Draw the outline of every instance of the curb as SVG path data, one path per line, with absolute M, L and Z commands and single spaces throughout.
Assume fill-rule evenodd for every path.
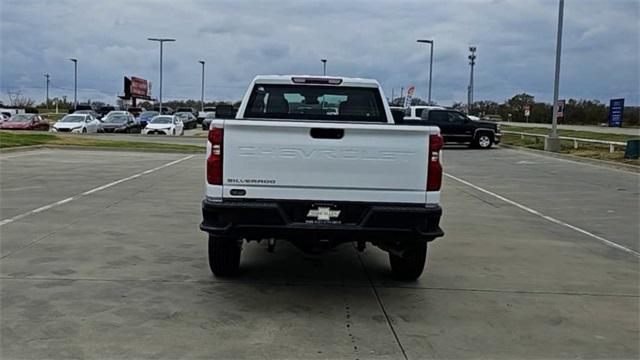
M 0 149 L 0 154 L 9 153 L 30 151 L 44 149 L 67 150 L 76 150 L 99 151 L 107 151 L 138 152 L 161 153 L 196 154 L 205 153 L 205 149 L 199 150 L 183 150 L 161 149 L 132 148 L 128 147 L 110 147 L 88 146 L 64 145 L 34 145 L 32 146 L 16 147 L 12 148 Z
M 614 162 L 605 160 L 595 159 L 577 156 L 575 155 L 559 153 L 553 153 L 541 150 L 533 149 L 511 145 L 501 144 L 500 143 L 500 147 L 516 150 L 534 153 L 537 154 L 554 158 L 558 158 L 570 160 L 578 162 L 588 163 L 593 165 L 597 165 L 605 167 L 615 168 L 619 170 L 623 170 L 631 172 L 640 173 L 640 166 Z

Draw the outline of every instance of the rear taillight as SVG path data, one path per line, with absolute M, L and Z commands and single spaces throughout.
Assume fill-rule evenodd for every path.
M 429 140 L 428 167 L 426 190 L 429 191 L 436 191 L 440 190 L 442 181 L 442 166 L 440 162 L 440 151 L 443 146 L 443 139 L 441 135 L 437 134 L 435 135 L 430 135 Z
M 209 156 L 207 159 L 207 182 L 212 185 L 222 185 L 223 173 L 223 138 L 224 130 L 221 128 L 212 128 L 208 134 L 208 140 L 211 145 L 211 151 Z

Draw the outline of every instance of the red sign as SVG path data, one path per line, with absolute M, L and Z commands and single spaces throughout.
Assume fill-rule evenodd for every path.
M 148 94 L 149 87 L 148 85 L 148 81 L 144 79 L 136 77 L 131 77 L 131 94 L 135 96 L 147 96 Z
M 557 109 L 557 117 L 564 117 L 565 101 L 566 100 L 558 100 L 557 105 L 556 103 Z
M 415 86 L 411 85 L 410 85 L 407 90 L 407 93 L 405 97 L 404 106 L 405 109 L 409 107 L 411 104 L 412 98 L 415 91 Z
M 525 117 L 529 117 L 530 115 L 530 106 L 528 105 L 524 105 L 524 113 Z

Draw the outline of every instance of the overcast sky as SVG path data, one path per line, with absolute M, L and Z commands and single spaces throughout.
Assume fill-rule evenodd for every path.
M 79 101 L 90 99 L 114 103 L 116 94 L 122 92 L 123 76 L 138 76 L 152 81 L 154 94 L 158 94 L 159 50 L 157 43 L 146 41 L 147 37 L 174 37 L 178 42 L 166 44 L 164 55 L 164 99 L 199 99 L 201 70 L 198 60 L 206 60 L 206 100 L 238 100 L 255 74 L 319 74 L 322 70 L 321 58 L 328 58 L 328 74 L 378 79 L 390 97 L 391 89 L 416 85 L 416 96 L 426 98 L 429 54 L 427 45 L 414 42 L 419 38 L 435 39 L 433 99 L 444 105 L 466 100 L 466 89 L 469 79 L 468 46 L 477 46 L 475 99 L 501 101 L 517 93 L 526 92 L 547 103 L 552 100 L 558 0 L 398 1 L 249 1 L 173 0 L 167 1 L 1 0 L 0 5 L 0 80 L 1 100 L 6 101 L 7 90 L 18 90 L 39 102 L 44 100 L 44 72 L 51 73 L 50 96 L 73 96 L 73 65 L 68 59 L 75 56 L 79 62 Z M 609 98 L 625 97 L 628 104 L 639 104 L 640 10 L 638 0 L 566 0 L 560 98 L 588 98 L 608 102 Z

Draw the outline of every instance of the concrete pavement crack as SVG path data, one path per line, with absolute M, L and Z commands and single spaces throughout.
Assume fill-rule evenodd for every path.
M 299 286 L 336 287 L 363 288 L 370 288 L 372 284 L 341 284 L 319 283 L 315 284 L 309 283 L 287 283 L 264 281 L 239 281 L 227 280 L 229 281 L 206 279 L 177 280 L 155 279 L 125 279 L 103 278 L 84 278 L 62 277 L 36 277 L 0 276 L 0 280 L 33 281 L 75 281 L 98 282 L 142 282 L 176 284 L 219 284 L 242 285 L 261 285 L 291 287 Z M 535 295 L 585 296 L 598 297 L 627 298 L 640 298 L 640 294 L 607 294 L 583 292 L 568 292 L 513 290 L 466 288 L 426 287 L 398 286 L 376 285 L 376 289 L 400 289 L 422 291 L 447 291 L 468 292 L 491 293 Z
M 408 360 L 408 357 L 404 348 L 397 334 L 380 296 L 379 295 L 376 286 L 372 280 L 370 275 L 358 251 L 355 247 L 353 248 L 360 263 L 363 269 L 371 288 L 389 327 L 394 337 L 396 342 L 402 353 L 404 359 Z

